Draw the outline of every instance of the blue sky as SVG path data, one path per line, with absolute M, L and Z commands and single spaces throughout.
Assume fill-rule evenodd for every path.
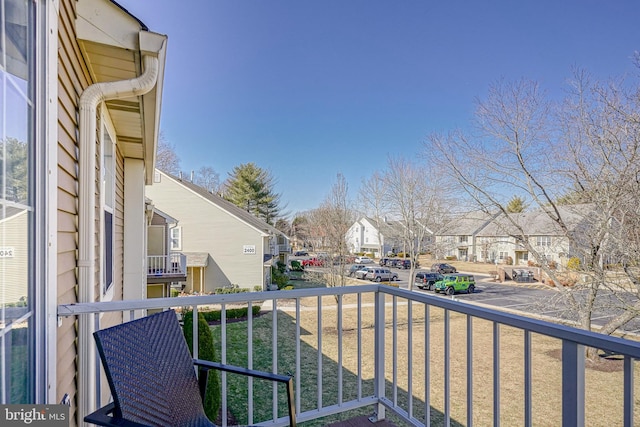
M 345 175 L 353 199 L 363 179 L 378 169 L 384 169 L 389 155 L 418 160 L 427 134 L 465 126 L 473 113 L 475 99 L 485 96 L 489 84 L 501 78 L 512 80 L 524 78 L 538 81 L 552 96 L 559 97 L 573 65 L 583 67 L 599 78 L 635 73 L 631 60 L 634 51 L 640 50 L 639 0 L 525 0 L 517 1 L 337 0 L 308 1 L 298 0 L 122 0 L 118 1 L 151 29 L 169 36 L 161 125 L 165 138 L 176 147 L 184 171 L 211 166 L 224 180 L 235 165 L 251 162 L 271 171 L 277 181 L 276 190 L 291 213 L 317 207 L 328 193 L 337 173 Z

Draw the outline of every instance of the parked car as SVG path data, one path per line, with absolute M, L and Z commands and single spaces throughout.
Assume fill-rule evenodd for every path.
M 435 293 L 443 292 L 447 295 L 452 295 L 457 292 L 462 292 L 473 293 L 475 289 L 475 279 L 473 275 L 465 274 L 450 274 L 444 276 L 443 279 L 436 282 L 434 287 Z
M 367 271 L 364 278 L 368 280 L 377 282 L 384 281 L 391 281 L 398 280 L 398 276 L 396 272 L 392 272 L 387 268 L 373 268 L 371 269 L 367 269 Z
M 449 264 L 445 263 L 436 263 L 431 266 L 431 271 L 440 273 L 441 274 L 453 273 L 457 273 L 457 269 L 453 266 Z
M 302 266 L 305 267 L 311 266 L 314 267 L 320 267 L 325 265 L 325 261 L 322 259 L 314 258 L 310 258 L 308 259 L 302 260 Z
M 351 265 L 347 271 L 347 273 L 349 277 L 354 277 L 357 271 L 367 267 L 367 265 L 363 264 L 353 264 L 355 265 Z
M 418 288 L 423 289 L 429 290 L 433 290 L 434 286 L 436 282 L 443 279 L 443 275 L 436 272 L 418 271 L 415 277 L 414 282 Z
M 373 263 L 373 260 L 370 258 L 365 256 L 361 256 L 355 258 L 354 262 L 358 264 L 368 264 Z
M 386 266 L 389 267 L 397 267 L 397 264 L 400 260 L 396 258 L 391 258 L 387 261 Z
M 356 271 L 355 273 L 355 277 L 358 279 L 364 279 L 367 273 L 371 270 L 375 269 L 375 267 L 372 267 L 368 266 Z
M 410 269 L 411 267 L 411 260 L 407 259 L 400 259 L 393 265 L 396 267 L 402 269 Z M 417 262 L 415 266 L 417 267 L 420 265 Z
M 380 259 L 379 264 L 381 266 L 387 266 L 391 259 L 385 257 Z
M 295 251 L 293 254 L 293 256 L 307 256 L 309 255 L 307 251 L 303 250 L 298 250 L 300 251 Z

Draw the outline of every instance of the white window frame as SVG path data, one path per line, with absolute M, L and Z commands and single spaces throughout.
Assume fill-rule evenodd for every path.
M 536 246 L 541 247 L 550 247 L 551 245 L 551 236 L 537 236 L 536 241 Z
M 176 226 L 169 229 L 169 235 L 170 251 L 178 251 L 182 250 L 182 230 L 181 226 Z

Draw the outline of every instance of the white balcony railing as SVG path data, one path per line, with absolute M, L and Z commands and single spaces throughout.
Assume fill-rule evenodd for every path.
M 186 255 L 178 252 L 174 252 L 164 255 L 159 255 L 147 256 L 147 262 L 148 276 L 182 276 L 186 275 Z
M 302 422 L 353 410 L 368 410 L 380 418 L 390 415 L 416 426 L 463 424 L 468 425 L 547 425 L 580 426 L 591 424 L 632 426 L 640 417 L 634 406 L 634 365 L 640 357 L 640 343 L 515 315 L 436 296 L 380 285 L 363 285 L 347 287 L 235 294 L 66 305 L 58 306 L 59 316 L 91 317 L 86 323 L 101 329 L 99 312 L 122 312 L 125 320 L 143 315 L 148 309 L 189 307 L 197 311 L 214 304 L 223 310 L 219 333 L 219 354 L 222 362 L 228 362 L 228 340 L 237 338 L 226 319 L 226 311 L 237 304 L 260 305 L 270 313 L 258 318 L 249 315 L 246 324 L 247 367 L 254 368 L 260 358 L 270 360 L 272 372 L 293 373 L 297 419 Z M 618 374 L 605 373 L 610 388 L 602 389 L 601 376 L 585 368 L 585 347 L 594 347 L 619 356 L 622 367 Z M 273 399 L 272 419 L 253 419 L 254 397 L 249 393 L 244 418 L 247 423 L 261 425 L 287 425 L 286 417 L 278 417 L 277 399 Z M 255 339 L 270 341 L 270 352 L 254 348 Z M 223 414 L 229 402 L 227 384 L 223 375 Z M 295 351 L 280 350 L 278 342 L 294 343 Z M 95 408 L 106 402 L 90 402 Z M 102 386 L 97 374 L 96 389 Z

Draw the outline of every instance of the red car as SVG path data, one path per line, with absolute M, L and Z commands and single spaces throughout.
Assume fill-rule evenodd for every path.
M 315 267 L 319 267 L 324 266 L 324 260 L 319 259 L 315 258 L 309 258 L 311 259 L 306 259 L 301 261 L 303 267 L 307 267 L 310 266 Z

